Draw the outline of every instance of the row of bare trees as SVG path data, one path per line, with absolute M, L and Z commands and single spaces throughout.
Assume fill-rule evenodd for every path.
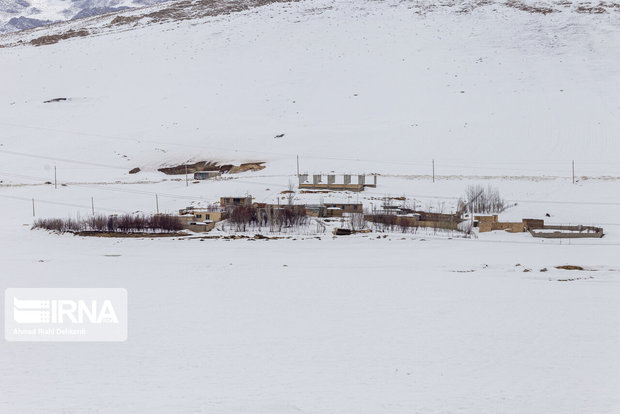
M 410 221 L 403 217 L 391 214 L 374 214 L 369 217 L 371 223 L 374 231 L 390 232 L 397 231 L 404 233 L 411 231 L 415 233 L 419 227 L 417 226 L 412 226 Z
M 270 206 L 263 207 L 247 206 L 236 206 L 230 213 L 227 224 L 229 230 L 240 232 L 244 232 L 253 229 L 267 228 L 272 232 L 281 232 L 286 228 L 300 229 L 306 227 L 310 221 L 304 209 L 287 206 L 278 207 Z
M 36 220 L 33 225 L 33 229 L 42 229 L 59 232 L 79 232 L 83 231 L 106 232 L 119 232 L 124 233 L 147 232 L 155 233 L 160 232 L 174 232 L 182 230 L 183 227 L 181 222 L 177 216 L 163 214 L 155 215 L 144 215 L 124 214 L 122 215 L 97 215 L 82 219 L 78 218 L 68 218 L 64 219 L 54 218 L 41 218 Z

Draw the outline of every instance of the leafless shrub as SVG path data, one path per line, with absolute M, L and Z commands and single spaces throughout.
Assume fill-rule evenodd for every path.
M 134 232 L 173 232 L 182 230 L 182 224 L 176 216 L 168 215 L 153 215 L 149 216 L 125 214 L 120 216 L 114 215 L 109 216 L 97 215 L 85 219 L 73 218 L 62 219 L 52 218 L 44 218 L 35 220 L 32 227 L 34 229 L 42 229 L 59 232 L 78 232 L 82 231 L 103 232 L 121 232 L 125 233 Z
M 359 231 L 364 229 L 365 227 L 366 229 L 366 222 L 363 213 L 351 213 L 350 216 L 350 224 L 351 230 L 355 231 Z
M 294 201 L 295 193 L 295 186 L 293 182 L 294 181 L 289 180 L 288 187 L 287 197 L 287 201 L 288 205 L 293 205 Z
M 500 213 L 506 209 L 506 203 L 501 197 L 498 189 L 489 185 L 486 188 L 481 185 L 469 185 L 466 190 L 464 199 L 459 199 L 459 211 L 463 212 L 468 211 L 474 214 L 478 213 L 479 214 Z
M 393 231 L 397 225 L 397 216 L 392 214 L 374 214 L 370 216 L 370 217 L 374 231 Z

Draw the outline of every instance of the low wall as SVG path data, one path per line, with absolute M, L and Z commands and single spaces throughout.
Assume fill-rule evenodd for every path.
M 565 238 L 602 238 L 604 235 L 603 229 L 598 227 L 586 226 L 544 226 L 541 230 L 558 230 L 553 232 L 537 231 L 530 229 L 529 231 L 532 236 L 538 238 L 548 238 L 552 239 Z
M 475 219 L 478 220 L 478 227 L 480 233 L 501 230 L 502 230 L 514 233 L 524 232 L 530 229 L 540 229 L 544 227 L 544 220 L 536 219 L 524 219 L 520 222 L 501 222 L 497 221 L 497 215 L 493 216 L 475 216 Z
M 419 217 L 411 217 L 391 215 L 364 215 L 365 221 L 381 223 L 390 226 L 388 225 L 407 227 L 424 227 L 436 229 L 454 230 L 458 230 L 458 222 L 454 221 L 444 221 L 440 220 L 436 221 L 424 220 L 419 220 Z
M 356 184 L 312 184 L 300 184 L 298 189 L 321 190 L 344 191 L 350 191 L 359 192 L 364 190 L 364 185 Z
M 192 224 L 188 223 L 183 225 L 184 229 L 189 230 L 196 233 L 205 232 L 211 231 L 215 226 L 215 223 L 196 224 Z

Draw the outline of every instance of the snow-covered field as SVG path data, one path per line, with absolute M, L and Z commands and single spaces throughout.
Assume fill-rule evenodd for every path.
M 620 255 L 620 165 L 618 161 L 620 121 L 620 13 L 587 14 L 568 9 L 552 14 L 528 13 L 502 3 L 477 3 L 472 12 L 458 13 L 472 1 L 427 8 L 430 2 L 309 0 L 269 5 L 237 13 L 130 28 L 90 30 L 93 35 L 46 46 L 0 47 L 0 287 L 124 287 L 129 293 L 129 340 L 118 344 L 0 343 L 0 413 L 377 413 L 617 413 L 620 409 Z M 64 217 L 91 214 L 91 199 L 98 213 L 156 211 L 173 212 L 188 205 L 208 205 L 223 196 L 251 194 L 260 202 L 276 202 L 295 177 L 298 154 L 302 172 L 379 173 L 378 187 L 358 194 L 296 194 L 297 202 L 359 201 L 378 208 L 384 196 L 399 196 L 425 209 L 452 211 L 468 185 L 495 185 L 512 206 L 501 219 L 544 218 L 549 224 L 585 224 L 605 227 L 603 239 L 562 241 L 533 239 L 529 234 L 485 233 L 471 240 L 433 232 L 370 234 L 334 238 L 329 233 L 278 240 L 118 239 L 59 236 L 31 230 L 33 200 L 37 217 Z M 199 160 L 233 163 L 266 161 L 266 169 L 196 184 L 157 172 L 158 167 Z M 56 27 L 23 34 L 26 39 L 60 30 Z M 558 270 L 558 265 L 579 265 L 583 271 Z M 0 38 L 0 44 L 15 43 L 17 34 Z M 578 182 L 571 181 L 573 159 Z M 43 103 L 58 97 L 68 101 Z M 432 159 L 437 177 L 432 183 Z
M 2 285 L 26 287 L 127 287 L 130 306 L 128 342 L 116 344 L 52 344 L 2 343 L 0 389 L 3 412 L 38 413 L 248 413 L 340 412 L 501 413 L 615 413 L 620 405 L 619 388 L 618 327 L 620 323 L 617 246 L 553 246 L 461 240 L 366 239 L 247 241 L 107 240 L 49 236 L 45 233 L 24 231 L 2 239 L 0 247 L 12 255 L 3 260 Z M 598 271 L 539 271 L 543 267 L 575 262 Z M 556 281 L 577 277 L 585 280 Z

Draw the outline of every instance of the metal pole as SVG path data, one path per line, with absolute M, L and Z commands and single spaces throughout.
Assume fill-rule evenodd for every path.
M 94 206 L 94 200 L 92 196 L 91 198 L 91 205 L 92 213 L 93 217 L 95 215 Z
M 573 159 L 572 162 L 572 183 L 575 184 L 575 164 Z
M 435 180 L 435 162 L 433 158 L 432 163 L 432 181 L 434 184 Z
M 156 211 L 158 215 L 159 213 L 158 199 L 158 195 L 156 193 Z
M 299 164 L 299 157 L 297 154 L 297 174 L 298 180 L 300 175 Z
M 188 174 L 187 165 L 185 165 L 185 174 L 186 184 L 186 188 L 188 185 Z
M 57 168 L 58 167 L 54 166 L 54 188 L 57 189 Z
M 34 198 L 32 198 L 32 209 L 33 217 L 35 217 L 35 207 Z

